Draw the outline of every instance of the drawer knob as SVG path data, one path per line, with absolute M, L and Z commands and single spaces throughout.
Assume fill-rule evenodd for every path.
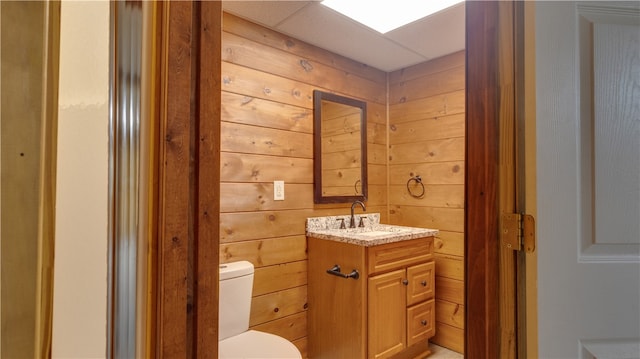
M 426 287 L 427 285 L 427 281 L 422 281 L 421 284 L 422 286 Z
M 409 281 L 407 279 L 403 279 L 402 282 L 402 284 L 407 285 L 409 284 Z
M 426 320 L 422 320 L 421 323 L 424 327 L 425 326 L 428 324 L 428 321 Z

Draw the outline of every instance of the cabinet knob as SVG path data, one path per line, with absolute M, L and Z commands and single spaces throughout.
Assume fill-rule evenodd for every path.
M 422 286 L 426 287 L 427 285 L 427 281 L 422 281 L 421 284 Z
M 407 279 L 403 279 L 402 282 L 402 284 L 407 285 L 409 284 L 409 281 Z
M 422 320 L 421 323 L 424 327 L 425 326 L 428 324 L 428 321 L 426 320 Z

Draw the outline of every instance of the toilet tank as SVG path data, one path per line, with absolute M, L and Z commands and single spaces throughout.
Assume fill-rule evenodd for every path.
M 219 265 L 219 272 L 220 277 L 219 288 L 219 341 L 239 334 L 248 330 L 249 324 L 254 268 L 253 264 L 247 261 L 240 261 Z

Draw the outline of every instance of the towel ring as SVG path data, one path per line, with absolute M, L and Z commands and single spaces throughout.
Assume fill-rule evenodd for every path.
M 410 178 L 407 183 L 407 188 L 408 192 L 412 197 L 417 198 L 421 198 L 424 196 L 425 192 L 425 188 L 421 178 L 418 174 L 415 176 Z M 410 186 L 411 182 L 416 182 L 416 184 L 419 184 L 422 188 L 421 192 L 418 194 L 414 194 L 412 191 Z

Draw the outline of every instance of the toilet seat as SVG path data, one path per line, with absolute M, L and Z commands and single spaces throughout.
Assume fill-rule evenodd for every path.
M 256 359 L 260 358 L 287 359 L 300 359 L 301 355 L 297 348 L 292 343 L 281 337 L 268 333 L 250 330 L 237 335 L 219 341 L 219 358 L 230 358 Z

